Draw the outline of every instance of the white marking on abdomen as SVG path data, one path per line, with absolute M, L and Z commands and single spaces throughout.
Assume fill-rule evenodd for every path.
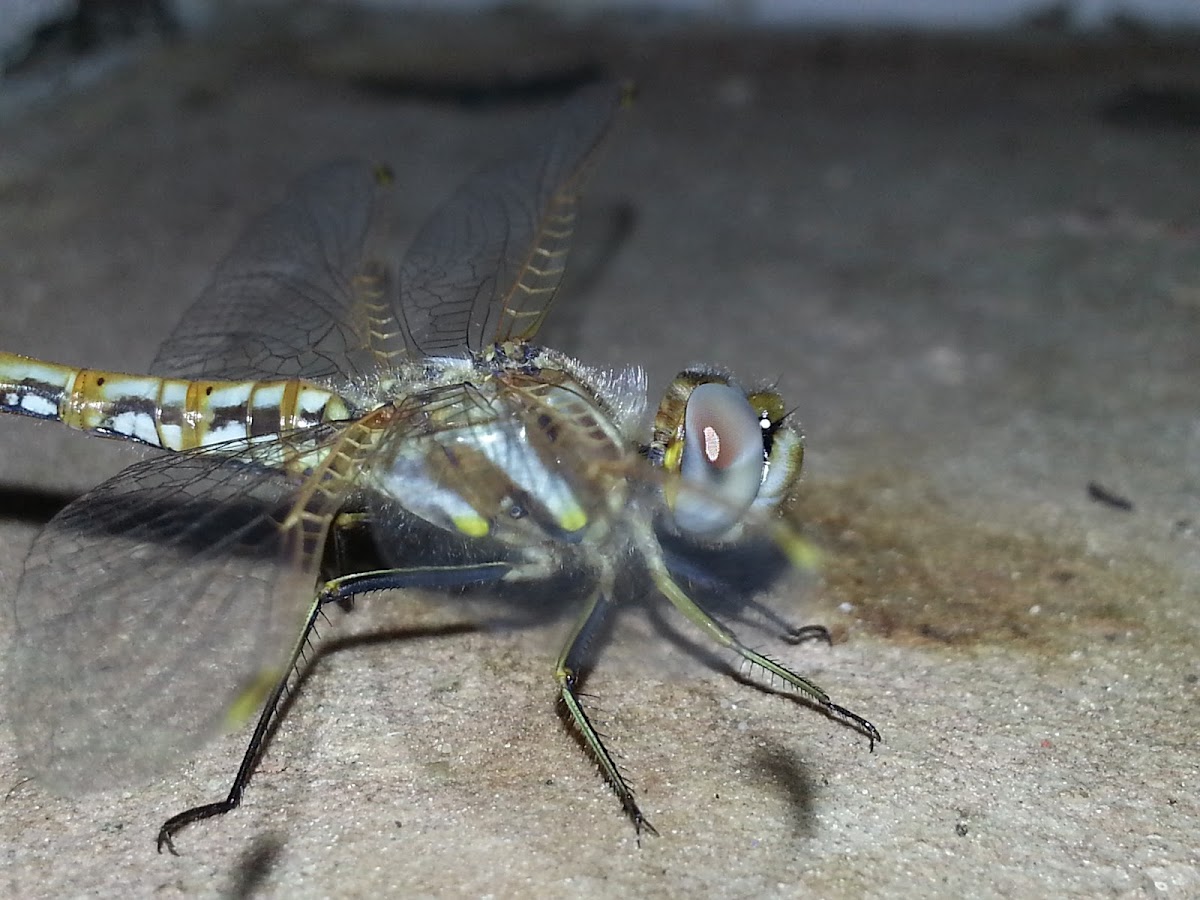
M 144 442 L 158 446 L 160 441 L 153 417 L 144 413 L 129 411 L 118 414 L 111 419 L 110 429 L 116 433 L 128 436 Z
M 20 398 L 20 407 L 35 416 L 57 418 L 59 414 L 58 406 L 45 398 L 28 392 Z
M 249 398 L 251 393 L 255 386 L 254 382 L 239 383 L 229 384 L 219 388 L 213 388 L 205 399 L 208 407 L 213 409 L 239 407 L 244 406 Z

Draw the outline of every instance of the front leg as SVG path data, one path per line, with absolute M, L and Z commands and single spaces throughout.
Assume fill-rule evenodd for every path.
M 583 674 L 588 644 L 602 624 L 608 609 L 612 578 L 603 578 L 591 594 L 584 612 L 573 629 L 558 659 L 555 672 L 560 698 L 569 720 L 584 747 L 593 758 L 605 780 L 616 794 L 625 813 L 634 825 L 636 833 L 658 834 L 638 805 L 631 787 L 582 706 L 577 688 Z

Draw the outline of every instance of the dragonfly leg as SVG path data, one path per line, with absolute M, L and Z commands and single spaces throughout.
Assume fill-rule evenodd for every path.
M 577 689 L 583 676 L 588 644 L 602 624 L 608 608 L 608 593 L 602 583 L 591 595 L 584 613 L 577 622 L 557 661 L 555 676 L 564 708 L 581 741 L 598 766 L 605 780 L 616 794 L 626 814 L 633 824 L 637 833 L 658 834 L 638 806 L 633 791 L 582 705 Z
M 764 619 L 774 627 L 779 629 L 783 640 L 792 645 L 815 641 L 833 647 L 833 638 L 827 627 L 819 624 L 793 625 L 772 609 L 764 604 L 752 599 L 745 602 L 746 607 L 756 615 Z M 749 616 L 740 616 L 739 621 L 749 621 Z
M 160 854 L 165 847 L 172 855 L 178 855 L 172 839 L 183 828 L 193 823 L 229 812 L 239 806 L 244 792 L 261 756 L 267 739 L 279 715 L 282 703 L 322 608 L 329 603 L 345 604 L 359 594 L 382 590 L 419 587 L 444 588 L 499 582 L 512 569 L 508 563 L 498 562 L 464 566 L 424 567 L 373 570 L 332 579 L 324 584 L 315 598 L 298 639 L 293 646 L 285 668 L 268 695 L 227 796 L 222 800 L 190 808 L 168 819 L 160 828 L 157 838 L 157 848 Z
M 361 512 L 342 512 L 337 515 L 331 524 L 328 547 L 329 553 L 325 560 L 322 578 L 333 579 L 345 573 L 355 571 L 353 562 L 357 557 L 357 543 L 365 536 L 369 539 L 371 523 L 369 515 Z M 355 595 L 351 594 L 338 601 L 338 605 L 346 612 L 352 611 Z
M 833 643 L 832 636 L 827 627 L 819 624 L 809 624 L 801 626 L 790 627 L 785 633 L 784 638 L 789 644 L 798 644 L 810 641 L 820 642 L 832 647 Z
M 868 738 L 871 751 L 881 738 L 877 728 L 865 718 L 833 702 L 827 693 L 814 682 L 796 673 L 772 659 L 745 646 L 734 633 L 698 606 L 670 575 L 664 563 L 660 560 L 650 560 L 650 573 L 656 587 L 686 618 L 706 633 L 719 644 L 737 653 L 743 660 L 777 677 L 814 702 L 829 715 L 849 724 Z M 800 638 L 815 637 L 823 639 L 827 632 L 820 626 L 797 629 Z

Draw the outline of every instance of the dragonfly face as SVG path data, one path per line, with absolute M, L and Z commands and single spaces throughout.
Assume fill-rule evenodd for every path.
M 749 649 L 694 601 L 674 574 L 661 540 L 664 529 L 702 546 L 762 531 L 795 557 L 798 544 L 779 508 L 800 474 L 801 441 L 773 390 L 745 391 L 721 371 L 688 369 L 672 382 L 647 432 L 645 376 L 640 369 L 596 370 L 533 342 L 562 276 L 580 187 L 622 92 L 611 84 L 586 88 L 529 134 L 519 149 L 474 174 L 426 225 L 398 265 L 365 257 L 364 247 L 379 178 L 371 165 L 340 161 L 313 172 L 249 229 L 162 348 L 148 377 L 75 369 L 0 352 L 0 410 L 175 451 L 135 465 L 67 506 L 47 527 L 31 551 L 16 599 L 16 644 L 9 667 L 13 719 L 24 759 L 38 774 L 66 789 L 131 779 L 184 760 L 203 737 L 261 706 L 262 713 L 228 797 L 169 819 L 159 832 L 159 850 L 186 824 L 227 811 L 238 804 L 322 606 L 372 590 L 523 582 L 568 561 L 587 570 L 578 620 L 558 660 L 554 679 L 567 716 L 639 831 L 650 827 L 576 693 L 588 637 L 619 603 L 618 572 L 634 556 L 652 587 L 701 632 L 876 741 L 876 729 L 787 667 Z M 395 540 L 405 517 L 424 520 L 483 548 L 463 562 L 428 564 Z M 369 526 L 389 568 L 331 572 L 329 548 L 346 529 Z
M 758 524 L 775 513 L 799 480 L 804 448 L 799 432 L 786 419 L 782 399 L 772 390 L 745 392 L 728 377 L 711 370 L 686 370 L 674 379 L 658 408 L 648 458 L 676 477 L 664 484 L 666 499 L 678 530 L 698 538 L 719 539 L 739 536 L 747 525 Z

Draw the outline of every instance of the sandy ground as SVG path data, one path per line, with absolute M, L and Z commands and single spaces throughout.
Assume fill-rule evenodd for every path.
M 530 634 L 476 632 L 352 642 L 314 667 L 237 812 L 181 833 L 179 858 L 154 853 L 153 836 L 165 816 L 224 793 L 245 737 L 237 734 L 200 749 L 193 764 L 152 783 L 62 799 L 23 779 L 8 730 L 0 731 L 0 891 L 15 896 L 1167 896 L 1200 896 L 1197 627 L 1200 623 L 1200 57 L 1192 44 L 965 41 L 658 33 L 648 27 L 554 32 L 506 21 L 463 26 L 350 27 L 153 50 L 86 91 L 41 103 L 0 123 L 0 347 L 69 363 L 132 370 L 144 367 L 245 221 L 277 198 L 292 176 L 329 157 L 353 154 L 390 161 L 398 176 L 401 228 L 410 229 L 560 88 L 595 67 L 639 79 L 641 100 L 620 124 L 591 189 L 578 249 L 585 277 L 568 289 L 544 338 L 594 364 L 644 363 L 657 391 L 681 365 L 704 359 L 779 384 L 806 427 L 809 452 L 801 509 L 827 559 L 820 585 L 776 587 L 769 601 L 794 621 L 828 624 L 835 647 L 764 645 L 876 723 L 885 739 L 872 755 L 861 737 L 788 700 L 714 674 L 612 663 L 588 685 L 659 836 L 640 841 L 555 714 L 550 674 L 555 647 Z M 122 448 L 25 419 L 0 427 L 0 586 L 10 599 L 34 534 L 60 506 L 131 459 Z M 437 607 L 381 597 L 347 623 L 358 632 L 436 622 Z

